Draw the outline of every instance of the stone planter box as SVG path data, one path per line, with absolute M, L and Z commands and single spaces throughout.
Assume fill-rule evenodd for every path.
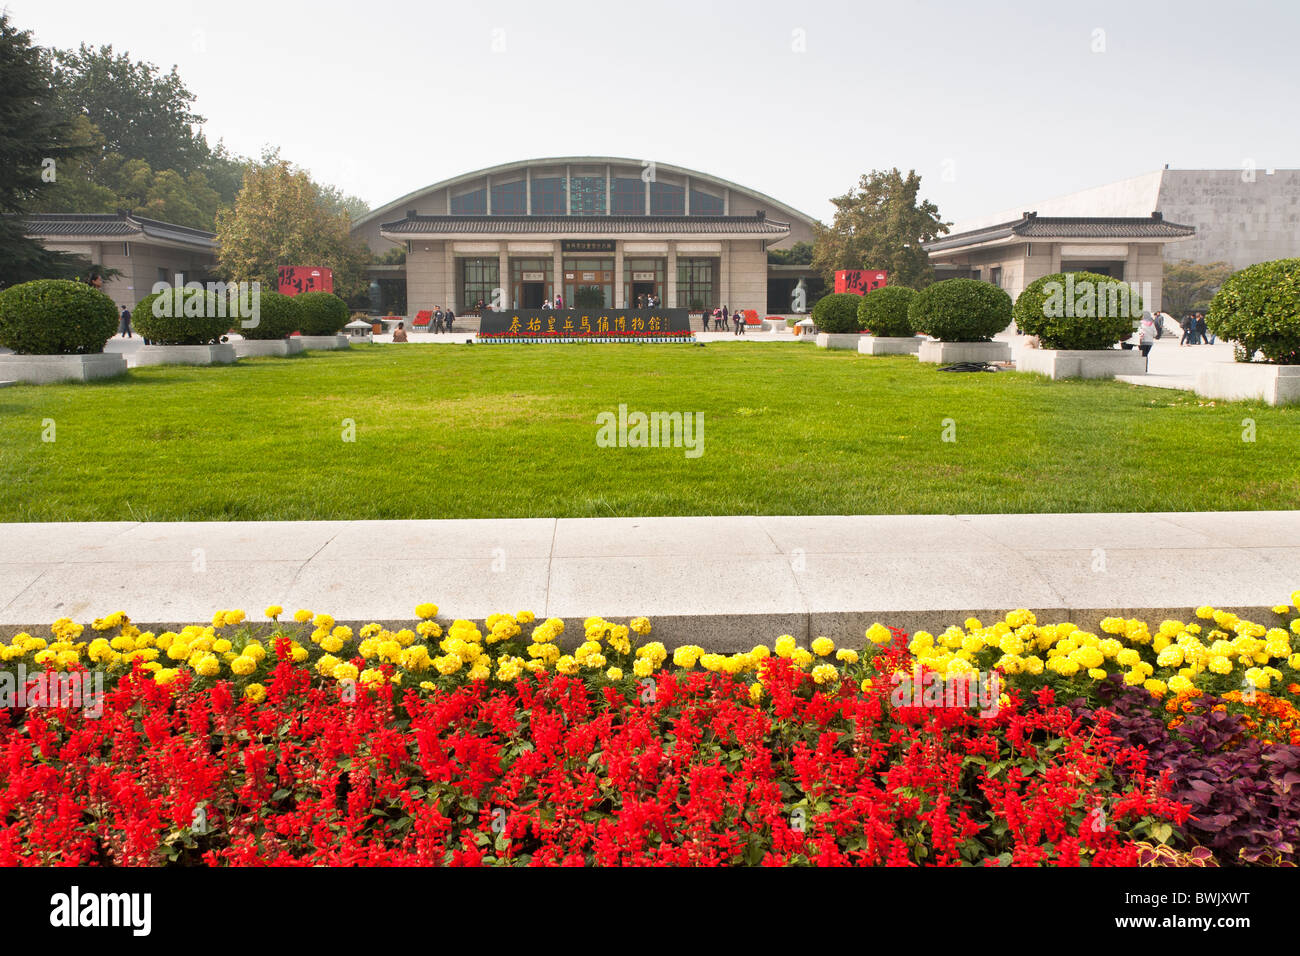
M 985 362 L 990 363 L 1009 362 L 1013 356 L 1010 344 L 1006 342 L 944 342 L 933 340 L 923 340 L 917 352 L 919 361 L 924 363 L 949 364 L 964 362 Z
M 287 339 L 243 339 L 233 343 L 238 358 L 268 356 L 276 356 L 283 357 L 300 353 L 304 351 L 304 347 L 300 339 L 295 338 Z
M 903 337 L 880 337 L 862 334 L 859 338 L 858 349 L 859 353 L 871 355 L 892 355 L 917 354 L 923 340 L 917 336 Z
M 135 366 L 169 365 L 171 364 L 196 365 L 232 364 L 238 359 L 234 344 L 224 343 L 211 345 L 153 345 L 141 347 L 133 356 Z
M 822 348 L 852 350 L 857 351 L 861 333 L 817 333 L 816 338 L 816 346 Z
M 350 347 L 349 336 L 342 334 L 322 336 L 297 336 L 297 340 L 301 342 L 304 349 L 311 350 L 328 350 L 345 349 Z
M 81 355 L 28 355 L 8 354 L 0 355 L 0 381 L 42 384 L 67 381 L 88 381 L 113 377 L 127 373 L 127 363 L 124 355 L 116 353 L 92 353 Z
M 1220 362 L 1198 372 L 1194 391 L 1203 397 L 1228 400 L 1260 400 L 1270 405 L 1300 404 L 1300 366 L 1277 365 L 1257 363 Z M 4 369 L 0 366 L 0 378 L 4 378 Z
M 1022 349 L 1016 363 L 1017 371 L 1041 373 L 1053 379 L 1078 378 L 1113 378 L 1119 375 L 1141 375 L 1147 372 L 1147 362 L 1138 350 L 1111 349 L 1107 350 L 1078 350 Z
M 762 324 L 762 331 L 767 332 L 779 332 L 784 331 L 789 327 L 784 319 L 774 320 L 763 319 Z

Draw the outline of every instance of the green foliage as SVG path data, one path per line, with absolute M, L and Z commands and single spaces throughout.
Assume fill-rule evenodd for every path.
M 914 335 L 908 315 L 909 306 L 916 293 L 913 289 L 899 285 L 888 285 L 868 292 L 862 297 L 858 307 L 858 320 L 861 327 L 877 337 L 908 337 Z
M 1190 260 L 1183 260 L 1176 262 L 1165 262 L 1162 284 L 1162 309 L 1177 318 L 1191 312 L 1206 312 L 1214 294 L 1233 271 L 1229 263 L 1221 261 L 1201 264 Z
M 349 322 L 349 311 L 346 303 L 339 297 L 329 292 L 311 291 L 294 296 L 300 315 L 298 330 L 304 335 L 335 335 Z
M 205 290 L 172 288 L 160 293 L 151 293 L 137 304 L 132 313 L 132 323 L 136 333 L 157 345 L 205 345 L 217 340 L 239 322 L 231 317 L 227 305 L 219 300 L 216 294 Z
M 989 341 L 1012 322 L 1012 300 L 1005 291 L 991 284 L 972 279 L 958 278 L 938 282 L 918 292 L 913 298 L 909 307 L 909 321 L 914 331 L 930 335 L 943 341 L 956 342 L 976 342 Z
M 859 308 L 861 297 L 853 293 L 830 293 L 819 299 L 813 307 L 811 314 L 818 331 L 835 334 L 860 332 L 862 328 L 859 321 Z
M 258 324 L 250 328 L 244 328 L 242 320 L 238 330 L 245 339 L 278 339 L 283 338 L 300 329 L 302 317 L 300 308 L 294 298 L 272 291 L 261 291 L 259 295 L 259 309 Z
M 100 353 L 108 340 L 116 333 L 119 312 L 111 298 L 91 286 L 70 280 L 45 279 L 26 282 L 0 291 L 0 344 L 19 354 L 43 355 Z
M 1300 258 L 1290 258 L 1256 264 L 1236 272 L 1227 279 L 1214 297 L 1206 321 L 1208 328 L 1219 337 L 1236 342 L 1236 356 L 1239 361 L 1251 361 L 1258 350 L 1268 362 L 1283 364 L 1300 364 Z
M 573 308 L 600 308 L 604 306 L 604 293 L 602 287 L 596 286 L 578 286 L 575 290 Z
M 1108 349 L 1129 336 L 1142 313 L 1143 305 L 1140 296 L 1121 280 L 1089 272 L 1053 273 L 1037 279 L 1023 290 L 1015 303 L 1013 314 L 1017 328 L 1022 334 L 1038 336 L 1042 347 L 1047 349 L 1092 350 Z
M 832 199 L 836 212 L 831 227 L 816 226 L 813 264 L 829 286 L 833 285 L 834 271 L 848 269 L 888 269 L 890 283 L 921 289 L 933 280 L 933 267 L 921 244 L 948 232 L 949 225 L 940 220 L 936 204 L 919 198 L 921 178 L 913 169 L 905 176 L 896 168 L 887 171 L 875 170 L 862 176 L 857 187 L 844 195 Z
M 813 260 L 814 248 L 813 243 L 805 241 L 794 242 L 790 249 L 770 249 L 767 253 L 769 263 L 775 264 L 798 265 L 810 265 Z

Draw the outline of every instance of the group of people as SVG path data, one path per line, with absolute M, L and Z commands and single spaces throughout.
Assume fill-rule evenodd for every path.
M 724 304 L 712 310 L 704 310 L 701 317 L 702 321 L 703 331 L 710 331 L 710 321 L 714 331 L 732 331 L 734 335 L 743 335 L 746 331 L 745 313 L 741 310 L 729 311 L 727 305 Z
M 430 331 L 437 333 L 453 331 L 453 324 L 455 317 L 454 311 L 449 307 L 444 311 L 441 306 L 435 306 L 430 324 Z
M 1183 331 L 1180 345 L 1214 344 L 1215 338 L 1208 330 L 1204 313 L 1200 312 L 1186 313 L 1178 322 Z
M 549 298 L 543 302 L 541 308 L 545 310 L 561 310 L 565 308 L 564 299 L 562 294 L 557 292 L 553 300 Z
M 661 307 L 662 303 L 660 298 L 654 294 L 650 294 L 642 293 L 636 297 L 636 308 L 641 309 L 656 308 Z

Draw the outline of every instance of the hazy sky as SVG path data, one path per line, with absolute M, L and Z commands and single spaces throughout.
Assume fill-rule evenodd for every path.
M 511 160 L 558 155 L 615 155 L 697 168 L 761 191 L 819 218 L 830 219 L 829 197 L 843 193 L 871 168 L 916 168 L 945 219 L 958 221 L 1160 168 L 1292 167 L 1300 164 L 1300 72 L 1295 55 L 1300 9 L 1296 0 L 1215 2 L 1201 0 L 906 2 L 673 2 L 335 2 L 104 2 L 97 0 L 2 0 L 19 29 L 31 29 L 41 45 L 106 44 L 179 72 L 196 97 L 209 137 L 249 156 L 271 143 L 318 178 L 378 206 L 440 179 Z

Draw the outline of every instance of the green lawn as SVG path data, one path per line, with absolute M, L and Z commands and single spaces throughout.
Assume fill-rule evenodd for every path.
M 875 358 L 793 344 L 722 343 L 703 346 L 361 346 L 346 352 L 241 361 L 235 368 L 142 368 L 113 383 L 0 389 L 0 521 L 87 520 L 167 520 L 885 513 L 944 513 L 1287 509 L 1300 503 L 1300 410 L 1239 403 L 1211 405 L 1191 394 L 1101 382 L 1050 382 L 1027 374 L 945 374 L 912 358 Z M 689 459 L 681 448 L 600 448 L 595 416 L 622 403 L 633 411 L 704 412 L 704 455 Z M 942 442 L 945 418 L 955 423 L 956 442 Z M 1256 441 L 1242 441 L 1245 418 L 1255 421 Z M 343 442 L 344 419 L 355 421 L 356 441 Z M 41 441 L 46 419 L 54 420 L 55 442 Z

